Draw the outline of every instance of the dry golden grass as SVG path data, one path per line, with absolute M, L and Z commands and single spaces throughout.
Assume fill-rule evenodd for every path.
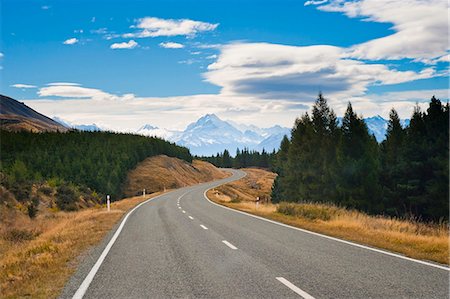
M 323 234 L 359 243 L 400 253 L 413 258 L 433 261 L 449 265 L 449 233 L 448 224 L 442 224 L 424 223 L 379 216 L 372 216 L 353 210 L 349 210 L 331 205 L 307 203 L 281 203 L 276 205 L 269 203 L 257 205 L 253 199 L 245 201 L 245 198 L 253 198 L 255 192 L 251 186 L 255 183 L 254 179 L 264 177 L 268 180 L 267 185 L 273 181 L 269 175 L 261 176 L 250 175 L 255 170 L 247 169 L 247 181 L 243 180 L 211 190 L 207 194 L 210 199 L 229 207 L 271 219 L 276 221 Z M 235 185 L 240 186 L 234 196 L 231 192 L 236 190 Z M 270 189 L 264 188 L 267 192 L 266 196 L 270 195 Z M 260 173 L 261 169 L 256 171 Z
M 134 206 L 143 201 L 142 195 L 112 203 L 111 212 L 107 212 L 104 207 L 99 207 L 87 209 L 76 212 L 58 212 L 51 215 L 39 216 L 33 221 L 26 217 L 18 217 L 12 226 L 1 223 L 0 228 L 0 276 L 1 298 L 29 297 L 34 298 L 56 298 L 64 286 L 65 282 L 75 270 L 78 261 L 77 257 L 91 246 L 97 244 L 123 215 Z M 157 196 L 157 192 L 149 197 Z
M 222 178 L 229 176 L 228 172 L 221 171 L 211 164 L 206 162 L 195 160 L 191 164 L 179 159 L 161 155 L 148 158 L 142 162 L 133 170 L 128 174 L 127 181 L 124 190 L 125 196 L 134 196 L 142 193 L 144 187 L 148 193 L 155 192 L 171 188 L 176 188 Z

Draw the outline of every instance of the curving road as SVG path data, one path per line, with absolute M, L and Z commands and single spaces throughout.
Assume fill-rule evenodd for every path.
M 71 298 L 75 293 L 78 298 L 203 298 L 394 298 L 449 298 L 449 271 L 447 267 L 430 263 L 423 263 L 360 246 L 266 221 L 224 208 L 210 202 L 203 195 L 207 189 L 244 177 L 245 173 L 232 169 L 233 176 L 222 180 L 179 189 L 149 201 L 134 210 L 122 225 L 118 226 L 103 243 L 86 257 L 66 287 L 61 298 Z

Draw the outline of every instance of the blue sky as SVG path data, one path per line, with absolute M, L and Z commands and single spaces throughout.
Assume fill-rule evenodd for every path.
M 391 107 L 395 107 L 403 117 L 408 117 L 415 102 L 424 103 L 434 94 L 444 100 L 448 99 L 448 5 L 442 0 L 417 1 L 360 0 L 347 3 L 338 0 L 324 1 L 135 1 L 117 1 L 39 1 L 1 0 L 1 93 L 23 101 L 40 112 L 76 123 L 96 123 L 103 127 L 118 130 L 134 130 L 146 123 L 178 130 L 205 113 L 215 113 L 221 117 L 239 122 L 264 126 L 279 124 L 291 127 L 296 117 L 308 110 L 318 92 L 322 90 L 339 116 L 348 102 L 352 101 L 356 110 L 365 116 L 379 114 L 386 116 Z

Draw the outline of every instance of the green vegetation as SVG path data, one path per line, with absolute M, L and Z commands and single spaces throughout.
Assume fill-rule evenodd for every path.
M 198 159 L 211 163 L 218 167 L 222 167 L 229 168 L 233 167 L 236 168 L 257 167 L 266 168 L 271 168 L 273 158 L 275 157 L 275 151 L 271 153 L 268 153 L 263 149 L 261 153 L 257 151 L 251 151 L 245 147 L 243 150 L 237 149 L 235 157 L 231 157 L 228 150 L 225 149 L 223 153 L 219 153 L 215 156 L 205 157 L 198 157 Z
M 430 220 L 448 220 L 449 201 L 448 175 L 449 161 L 449 105 L 444 105 L 437 99 L 433 97 L 426 112 L 422 112 L 416 107 L 409 126 L 403 129 L 395 109 L 391 111 L 386 139 L 380 146 L 369 133 L 363 119 L 354 112 L 350 102 L 340 127 L 333 111 L 329 108 L 325 99 L 320 94 L 313 108 L 312 115 L 306 113 L 295 121 L 291 141 L 287 138 L 283 139 L 280 150 L 276 155 L 273 168 L 278 174 L 272 189 L 272 201 L 309 202 L 323 203 L 327 202 L 342 206 L 359 209 L 374 214 L 386 214 L 394 216 Z M 289 214 L 292 207 L 283 206 Z
M 56 205 L 63 210 L 76 210 L 76 203 L 80 196 L 86 199 L 99 197 L 97 192 L 101 194 L 110 194 L 113 199 L 118 199 L 121 195 L 121 189 L 129 170 L 133 169 L 139 162 L 150 156 L 162 154 L 183 159 L 191 163 L 192 158 L 188 150 L 160 139 L 128 134 L 119 134 L 107 132 L 87 132 L 73 131 L 66 133 L 51 133 L 11 132 L 1 130 L 0 135 L 1 145 L 0 172 L 1 184 L 14 194 L 17 200 L 27 204 L 28 213 L 31 218 L 35 216 L 39 199 L 32 198 L 32 186 L 36 183 L 40 184 L 39 192 L 45 195 L 56 194 Z

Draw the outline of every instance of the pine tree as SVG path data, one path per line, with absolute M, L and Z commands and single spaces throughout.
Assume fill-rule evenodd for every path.
M 381 145 L 381 154 L 382 176 L 380 177 L 380 181 L 382 188 L 383 207 L 379 207 L 390 215 L 402 216 L 404 204 L 403 201 L 406 195 L 403 190 L 398 186 L 405 182 L 403 181 L 401 170 L 403 159 L 404 143 L 406 135 L 405 130 L 401 127 L 400 119 L 396 111 L 392 109 L 389 114 L 390 118 L 388 124 L 386 138 Z
M 338 167 L 340 170 L 336 179 L 337 182 L 338 202 L 345 206 L 357 208 L 367 211 L 371 211 L 375 210 L 378 204 L 379 187 L 378 182 L 379 176 L 378 153 L 378 145 L 374 137 L 369 135 L 367 127 L 362 118 L 357 116 L 350 103 L 349 103 L 343 119 L 341 139 L 338 150 Z
M 222 167 L 229 168 L 233 167 L 232 166 L 232 160 L 229 151 L 226 149 L 225 149 L 222 156 Z

